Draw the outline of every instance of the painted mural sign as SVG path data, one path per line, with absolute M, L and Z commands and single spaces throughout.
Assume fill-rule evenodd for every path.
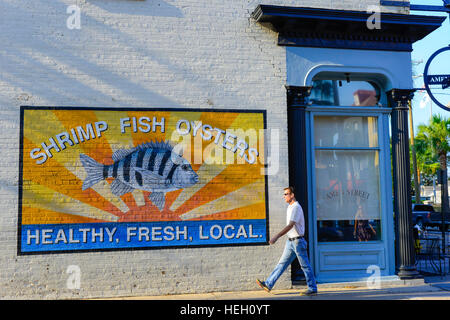
M 264 132 L 266 120 L 264 111 L 157 109 L 118 109 L 51 107 L 21 107 L 21 126 L 18 254 L 49 253 L 100 250 L 126 250 L 133 249 L 225 245 L 262 244 L 268 240 L 267 215 L 267 181 L 264 162 Z

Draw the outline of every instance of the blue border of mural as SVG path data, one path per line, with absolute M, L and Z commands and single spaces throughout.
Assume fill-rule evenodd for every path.
M 213 112 L 259 113 L 263 115 L 264 129 L 267 129 L 266 110 L 214 109 L 158 108 L 108 108 L 61 106 L 20 106 L 20 134 L 18 192 L 19 193 L 18 220 L 17 255 L 49 254 L 108 251 L 189 248 L 231 246 L 268 245 L 269 234 L 268 197 L 268 186 L 267 175 L 265 175 L 265 199 L 266 215 L 265 219 L 208 220 L 133 222 L 81 223 L 61 224 L 40 224 L 22 225 L 23 162 L 24 110 L 91 110 L 114 111 L 156 111 Z
M 82 250 L 117 249 L 157 248 L 199 246 L 206 245 L 221 245 L 255 243 L 266 243 L 266 220 L 221 220 L 199 221 L 171 221 L 120 223 L 91 223 L 69 224 L 48 224 L 22 225 L 21 248 L 21 253 L 52 252 L 70 252 Z

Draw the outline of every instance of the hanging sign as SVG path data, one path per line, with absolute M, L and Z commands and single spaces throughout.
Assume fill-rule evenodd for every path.
M 442 90 L 450 88 L 450 74 L 446 74 L 430 75 L 429 72 L 429 68 L 433 60 L 440 54 L 447 51 L 450 51 L 450 46 L 447 46 L 436 51 L 428 60 L 425 66 L 424 73 L 424 82 L 425 88 L 428 94 L 432 101 L 440 107 L 445 110 L 450 111 L 450 102 L 446 105 L 436 97 L 431 90 L 431 86 L 440 86 Z

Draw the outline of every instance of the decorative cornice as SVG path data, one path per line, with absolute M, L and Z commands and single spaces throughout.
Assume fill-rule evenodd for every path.
M 283 46 L 313 47 L 326 48 L 337 48 L 350 49 L 371 50 L 402 51 L 412 52 L 412 39 L 401 35 L 396 36 L 360 34 L 354 33 L 349 34 L 330 31 L 326 33 L 287 32 L 279 33 L 278 41 L 278 45 Z
M 357 49 L 400 51 L 412 51 L 412 44 L 441 26 L 446 17 L 385 13 L 380 13 L 380 29 L 368 29 L 367 22 L 373 14 L 367 12 L 296 7 L 265 5 L 258 5 L 251 16 L 259 23 L 271 23 L 279 35 L 278 44 L 284 46 L 319 47 Z

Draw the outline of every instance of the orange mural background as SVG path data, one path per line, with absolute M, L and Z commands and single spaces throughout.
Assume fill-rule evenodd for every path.
M 264 164 L 264 142 L 265 114 L 261 112 L 189 111 L 180 110 L 118 109 L 30 108 L 23 110 L 21 224 L 58 224 L 104 222 L 123 222 L 252 219 L 266 219 L 266 184 Z M 87 175 L 79 157 L 83 153 L 103 165 L 113 165 L 113 153 L 121 149 L 129 150 L 142 144 L 166 140 L 183 151 L 182 157 L 189 162 L 199 178 L 197 184 L 165 193 L 165 205 L 161 210 L 148 198 L 152 192 L 136 189 L 119 197 L 110 192 L 114 178 L 109 177 L 82 191 L 82 187 Z M 237 141 L 246 141 L 245 151 L 236 147 Z M 257 156 L 251 160 L 250 149 L 256 150 Z M 226 143 L 226 133 L 233 133 L 232 137 Z M 187 121 L 191 126 L 188 134 L 186 125 Z M 182 127 L 178 126 L 180 119 L 184 121 Z M 202 131 L 204 125 L 211 129 Z M 206 139 L 210 133 L 212 138 Z M 195 133 L 193 128 L 199 128 Z

